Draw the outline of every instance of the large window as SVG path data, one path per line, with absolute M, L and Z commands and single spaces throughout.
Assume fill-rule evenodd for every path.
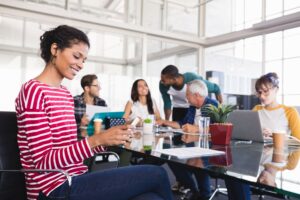
M 218 71 L 224 73 L 224 85 L 223 92 L 226 94 L 240 94 L 249 95 L 253 93 L 252 88 L 252 79 L 254 79 L 261 75 L 262 63 L 262 37 L 260 36 L 258 37 L 242 40 L 236 42 L 218 46 L 205 49 L 205 67 L 206 71 Z

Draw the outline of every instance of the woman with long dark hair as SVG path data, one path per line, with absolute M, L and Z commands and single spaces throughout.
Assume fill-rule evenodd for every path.
M 156 104 L 154 100 L 151 96 L 151 94 L 148 86 L 145 80 L 141 79 L 137 79 L 133 84 L 132 86 L 131 93 L 131 100 L 128 101 L 125 107 L 125 112 L 124 116 L 123 116 L 126 120 L 131 121 L 138 117 L 143 120 L 149 117 L 149 115 L 154 115 L 155 119 L 156 120 L 161 119 L 160 114 Z

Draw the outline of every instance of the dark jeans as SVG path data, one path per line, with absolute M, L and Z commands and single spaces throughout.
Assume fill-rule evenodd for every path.
M 166 171 L 161 167 L 158 166 L 143 165 L 139 166 L 135 166 L 125 167 L 88 173 L 78 176 L 72 178 L 72 184 L 69 193 L 69 200 L 93 200 L 97 199 L 114 200 L 127 200 L 132 199 L 137 200 L 141 199 L 148 200 L 171 200 L 173 197 L 170 189 L 170 185 Z M 65 183 L 50 193 L 48 198 L 59 199 L 56 197 L 64 197 L 68 190 L 68 185 L 66 181 Z
M 225 183 L 227 188 L 228 195 L 228 199 L 231 200 L 237 200 L 235 199 L 242 200 L 250 200 L 251 198 L 250 187 L 249 185 L 245 183 L 241 183 L 240 181 L 236 180 L 229 179 L 225 179 Z
M 178 121 L 182 120 L 185 116 L 188 110 L 188 108 L 179 108 L 173 107 L 172 112 L 172 121 Z
M 189 188 L 194 192 L 198 192 L 200 196 L 200 197 L 205 198 L 209 197 L 211 195 L 210 182 L 210 178 L 208 174 L 208 173 L 198 170 L 189 170 L 184 167 L 177 164 L 172 163 L 168 163 L 170 168 L 173 172 L 175 176 L 177 181 L 184 185 L 185 187 Z M 195 177 L 194 179 L 193 175 L 194 173 Z

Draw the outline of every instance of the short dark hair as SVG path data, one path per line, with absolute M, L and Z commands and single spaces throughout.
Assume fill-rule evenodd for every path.
M 267 85 L 271 84 L 274 88 L 275 87 L 279 88 L 279 82 L 277 74 L 274 72 L 269 72 L 271 73 L 266 73 L 268 74 L 263 75 L 256 81 L 255 86 L 256 91 L 258 91 L 263 85 Z
M 148 87 L 148 85 L 147 82 L 143 79 L 138 79 L 133 83 L 131 91 L 131 98 L 133 102 L 135 102 L 139 100 L 138 87 L 138 82 L 140 81 L 144 81 Z M 152 98 L 151 95 L 150 90 L 149 88 L 148 93 L 146 97 L 147 105 L 147 109 L 149 114 L 154 114 Z
M 83 76 L 81 80 L 81 87 L 84 89 L 85 86 L 91 86 L 93 81 L 96 79 L 98 79 L 98 77 L 94 74 L 88 74 L 84 76 Z
M 63 50 L 70 47 L 74 44 L 77 44 L 81 42 L 87 44 L 89 48 L 90 46 L 89 40 L 86 34 L 80 30 L 70 26 L 66 25 L 61 25 L 57 27 L 45 32 L 40 38 L 40 46 L 41 56 L 43 60 L 47 63 L 52 60 L 51 47 L 52 43 L 56 43 L 59 49 Z
M 165 75 L 169 77 L 178 77 L 180 75 L 179 71 L 177 67 L 173 65 L 169 65 L 167 66 L 161 71 L 161 75 Z

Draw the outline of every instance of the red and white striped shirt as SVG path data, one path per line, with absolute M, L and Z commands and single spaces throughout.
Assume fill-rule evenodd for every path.
M 16 109 L 18 125 L 18 144 L 20 151 L 21 164 L 24 169 L 59 169 L 67 171 L 72 176 L 83 174 L 87 171 L 87 167 L 83 164 L 83 160 L 92 156 L 96 153 L 103 151 L 105 149 L 101 147 L 96 148 L 92 151 L 86 139 L 77 142 L 77 130 L 74 114 L 74 101 L 72 96 L 68 90 L 62 86 L 59 88 L 51 87 L 36 80 L 31 80 L 23 84 L 19 94 L 16 100 Z M 40 191 L 47 195 L 66 181 L 66 177 L 59 173 L 26 173 L 27 199 L 36 199 Z

